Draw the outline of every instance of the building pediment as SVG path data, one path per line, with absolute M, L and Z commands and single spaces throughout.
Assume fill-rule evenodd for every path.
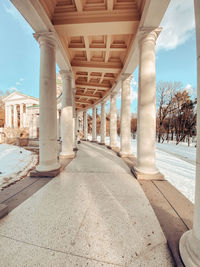
M 34 97 L 25 95 L 19 92 L 14 92 L 12 93 L 3 99 L 4 103 L 18 102 L 18 103 L 22 102 L 26 102 L 31 100 L 31 102 L 38 103 L 39 101 L 40 100 Z

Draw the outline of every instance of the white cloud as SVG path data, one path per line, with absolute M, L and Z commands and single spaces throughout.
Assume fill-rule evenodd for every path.
M 24 78 L 20 78 L 19 80 L 20 82 L 24 81 Z
M 158 39 L 157 44 L 157 50 L 162 49 L 167 50 L 174 49 L 178 46 L 184 43 L 190 38 L 195 27 L 194 14 L 193 1 L 189 0 L 171 0 L 171 1 L 163 19 L 160 25 L 164 28 L 163 29 Z
M 20 82 L 16 82 L 16 85 L 21 85 L 21 83 Z
M 9 14 L 24 28 L 25 32 L 29 34 L 29 33 L 33 31 L 32 30 L 28 23 L 26 21 L 20 13 L 15 7 L 13 4 L 8 2 L 7 4 L 3 4 L 4 10 Z
M 184 89 L 183 87 L 183 92 L 184 90 L 187 91 L 191 96 L 194 92 L 194 89 L 191 84 L 187 84 L 185 87 Z

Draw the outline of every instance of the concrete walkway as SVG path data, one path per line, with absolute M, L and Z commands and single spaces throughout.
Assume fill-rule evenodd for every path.
M 17 266 L 67 266 L 71 267 L 76 266 L 100 266 L 165 267 L 173 266 L 172 260 L 167 247 L 165 238 L 154 213 L 138 182 L 133 178 L 127 165 L 111 151 L 99 145 L 85 142 L 80 145 L 77 156 L 60 175 L 55 178 L 15 209 L 0 221 L 0 267 Z

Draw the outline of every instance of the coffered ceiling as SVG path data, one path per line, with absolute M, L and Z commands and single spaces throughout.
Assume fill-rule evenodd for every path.
M 109 92 L 119 75 L 125 63 L 136 34 L 145 2 L 145 0 L 39 0 L 41 4 L 52 23 L 60 39 L 72 67 L 75 79 L 76 90 L 75 101 L 77 109 L 88 108 L 97 102 Z

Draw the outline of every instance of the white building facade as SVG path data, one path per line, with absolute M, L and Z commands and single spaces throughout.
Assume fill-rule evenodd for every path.
M 29 138 L 37 138 L 38 136 L 37 130 L 38 126 L 39 108 L 39 99 L 38 99 L 34 97 L 23 94 L 19 92 L 14 92 L 9 95 L 3 99 L 3 100 L 5 104 L 5 123 L 4 128 L 17 129 L 23 129 L 28 128 L 29 134 Z

